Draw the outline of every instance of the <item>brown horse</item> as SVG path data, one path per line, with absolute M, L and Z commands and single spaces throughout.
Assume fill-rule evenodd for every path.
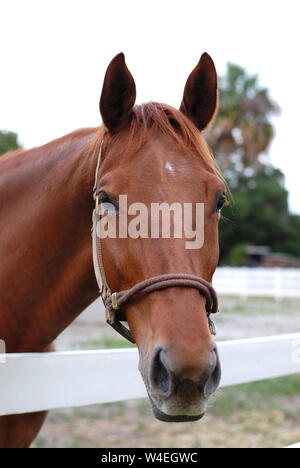
M 7 352 L 46 352 L 54 349 L 53 340 L 99 295 L 93 268 L 91 235 L 94 176 L 100 144 L 103 140 L 103 160 L 98 181 L 102 202 L 109 202 L 117 209 L 118 194 L 127 194 L 129 203 L 139 201 L 149 206 L 151 202 L 204 202 L 205 242 L 202 250 L 185 250 L 184 239 L 105 239 L 102 244 L 103 260 L 107 278 L 112 290 L 126 289 L 141 281 L 165 273 L 182 273 L 196 275 L 210 282 L 218 262 L 218 223 L 225 193 L 225 187 L 201 134 L 214 116 L 217 105 L 217 79 L 214 63 L 205 53 L 187 80 L 180 111 L 164 104 L 151 103 L 135 106 L 135 83 L 125 63 L 124 54 L 119 54 L 110 63 L 105 77 L 100 104 L 100 109 L 104 124 L 98 128 L 81 129 L 38 148 L 6 155 L 0 159 L 0 262 L 0 338 L 6 342 Z M 208 326 L 204 297 L 193 288 L 172 287 L 143 296 L 136 296 L 126 305 L 126 318 L 139 350 L 141 371 L 156 417 L 166 421 L 186 421 L 199 419 L 205 412 L 208 398 L 219 385 L 220 368 L 215 345 Z M 28 447 L 37 435 L 46 416 L 45 412 L 0 417 L 0 447 Z

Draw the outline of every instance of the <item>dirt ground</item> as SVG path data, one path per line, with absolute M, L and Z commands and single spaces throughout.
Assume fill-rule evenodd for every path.
M 300 375 L 272 381 L 221 389 L 215 401 L 202 421 L 182 424 L 166 424 L 158 421 L 153 417 L 148 400 L 134 400 L 110 404 L 51 411 L 33 447 L 151 447 L 220 448 L 247 447 L 251 448 L 266 447 L 281 447 L 300 441 Z M 217 330 L 217 340 L 223 340 L 288 333 L 300 331 L 299 313 L 300 300 L 285 300 L 278 302 L 271 299 L 252 298 L 247 300 L 237 298 L 225 297 L 220 300 L 220 312 L 215 319 Z M 76 349 L 88 349 L 102 347 L 120 337 L 104 322 L 102 305 L 98 302 L 85 311 L 57 340 L 56 345 L 57 350 Z

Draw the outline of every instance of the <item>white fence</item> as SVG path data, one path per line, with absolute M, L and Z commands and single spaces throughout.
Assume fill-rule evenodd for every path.
M 32 412 L 49 409 L 65 407 L 72 407 L 137 398 L 146 397 L 146 391 L 138 370 L 138 354 L 136 349 L 120 350 L 79 351 L 39 354 L 14 354 L 0 355 L 1 360 L 6 359 L 5 363 L 0 364 L 0 379 L 1 385 L 0 396 L 0 415 Z M 222 342 L 218 343 L 223 375 L 221 383 L 223 387 L 231 385 L 278 377 L 291 374 L 300 373 L 300 333 L 293 334 Z
M 277 299 L 288 298 L 295 298 L 300 297 L 300 269 L 266 268 L 253 268 L 219 267 L 215 274 L 213 284 L 219 295 L 236 295 L 244 297 L 253 296 L 269 296 Z
M 57 408 L 72 407 L 146 397 L 146 391 L 138 370 L 138 353 L 136 349 L 122 350 L 76 351 L 71 352 L 15 354 L 0 354 L 0 415 L 16 414 L 32 412 Z M 220 342 L 218 346 L 222 365 L 223 376 L 221 382 L 221 387 L 273 378 L 300 373 L 300 333 L 293 334 Z M 299 443 L 287 448 L 300 448 Z

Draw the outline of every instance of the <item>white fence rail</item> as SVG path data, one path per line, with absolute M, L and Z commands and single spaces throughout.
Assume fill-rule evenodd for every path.
M 80 351 L 39 354 L 14 354 L 0 355 L 0 361 L 7 361 L 0 364 L 0 415 L 32 412 L 49 409 L 67 407 L 72 407 L 137 398 L 146 397 L 146 391 L 138 370 L 138 354 L 136 349 L 120 350 Z M 226 386 L 300 373 L 300 333 L 293 334 L 222 342 L 218 344 L 223 373 L 221 386 Z
M 235 295 L 247 297 L 252 296 L 267 296 L 274 297 L 278 299 L 286 298 L 295 298 L 300 297 L 300 269 L 288 268 L 289 269 L 277 268 L 248 268 L 244 267 L 240 268 L 232 267 L 219 267 L 214 276 L 213 284 L 219 294 L 224 295 Z

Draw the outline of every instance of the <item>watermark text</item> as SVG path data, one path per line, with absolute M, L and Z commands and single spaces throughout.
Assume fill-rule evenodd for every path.
M 96 227 L 97 236 L 101 238 L 127 238 L 136 239 L 140 238 L 144 239 L 148 238 L 157 239 L 161 238 L 166 239 L 174 238 L 177 239 L 185 239 L 185 249 L 201 249 L 204 244 L 204 203 L 172 203 L 171 205 L 167 203 L 151 203 L 150 207 L 143 203 L 133 203 L 128 206 L 127 195 L 119 195 L 118 209 L 112 203 L 100 203 L 98 207 L 98 213 L 100 216 L 100 220 Z

